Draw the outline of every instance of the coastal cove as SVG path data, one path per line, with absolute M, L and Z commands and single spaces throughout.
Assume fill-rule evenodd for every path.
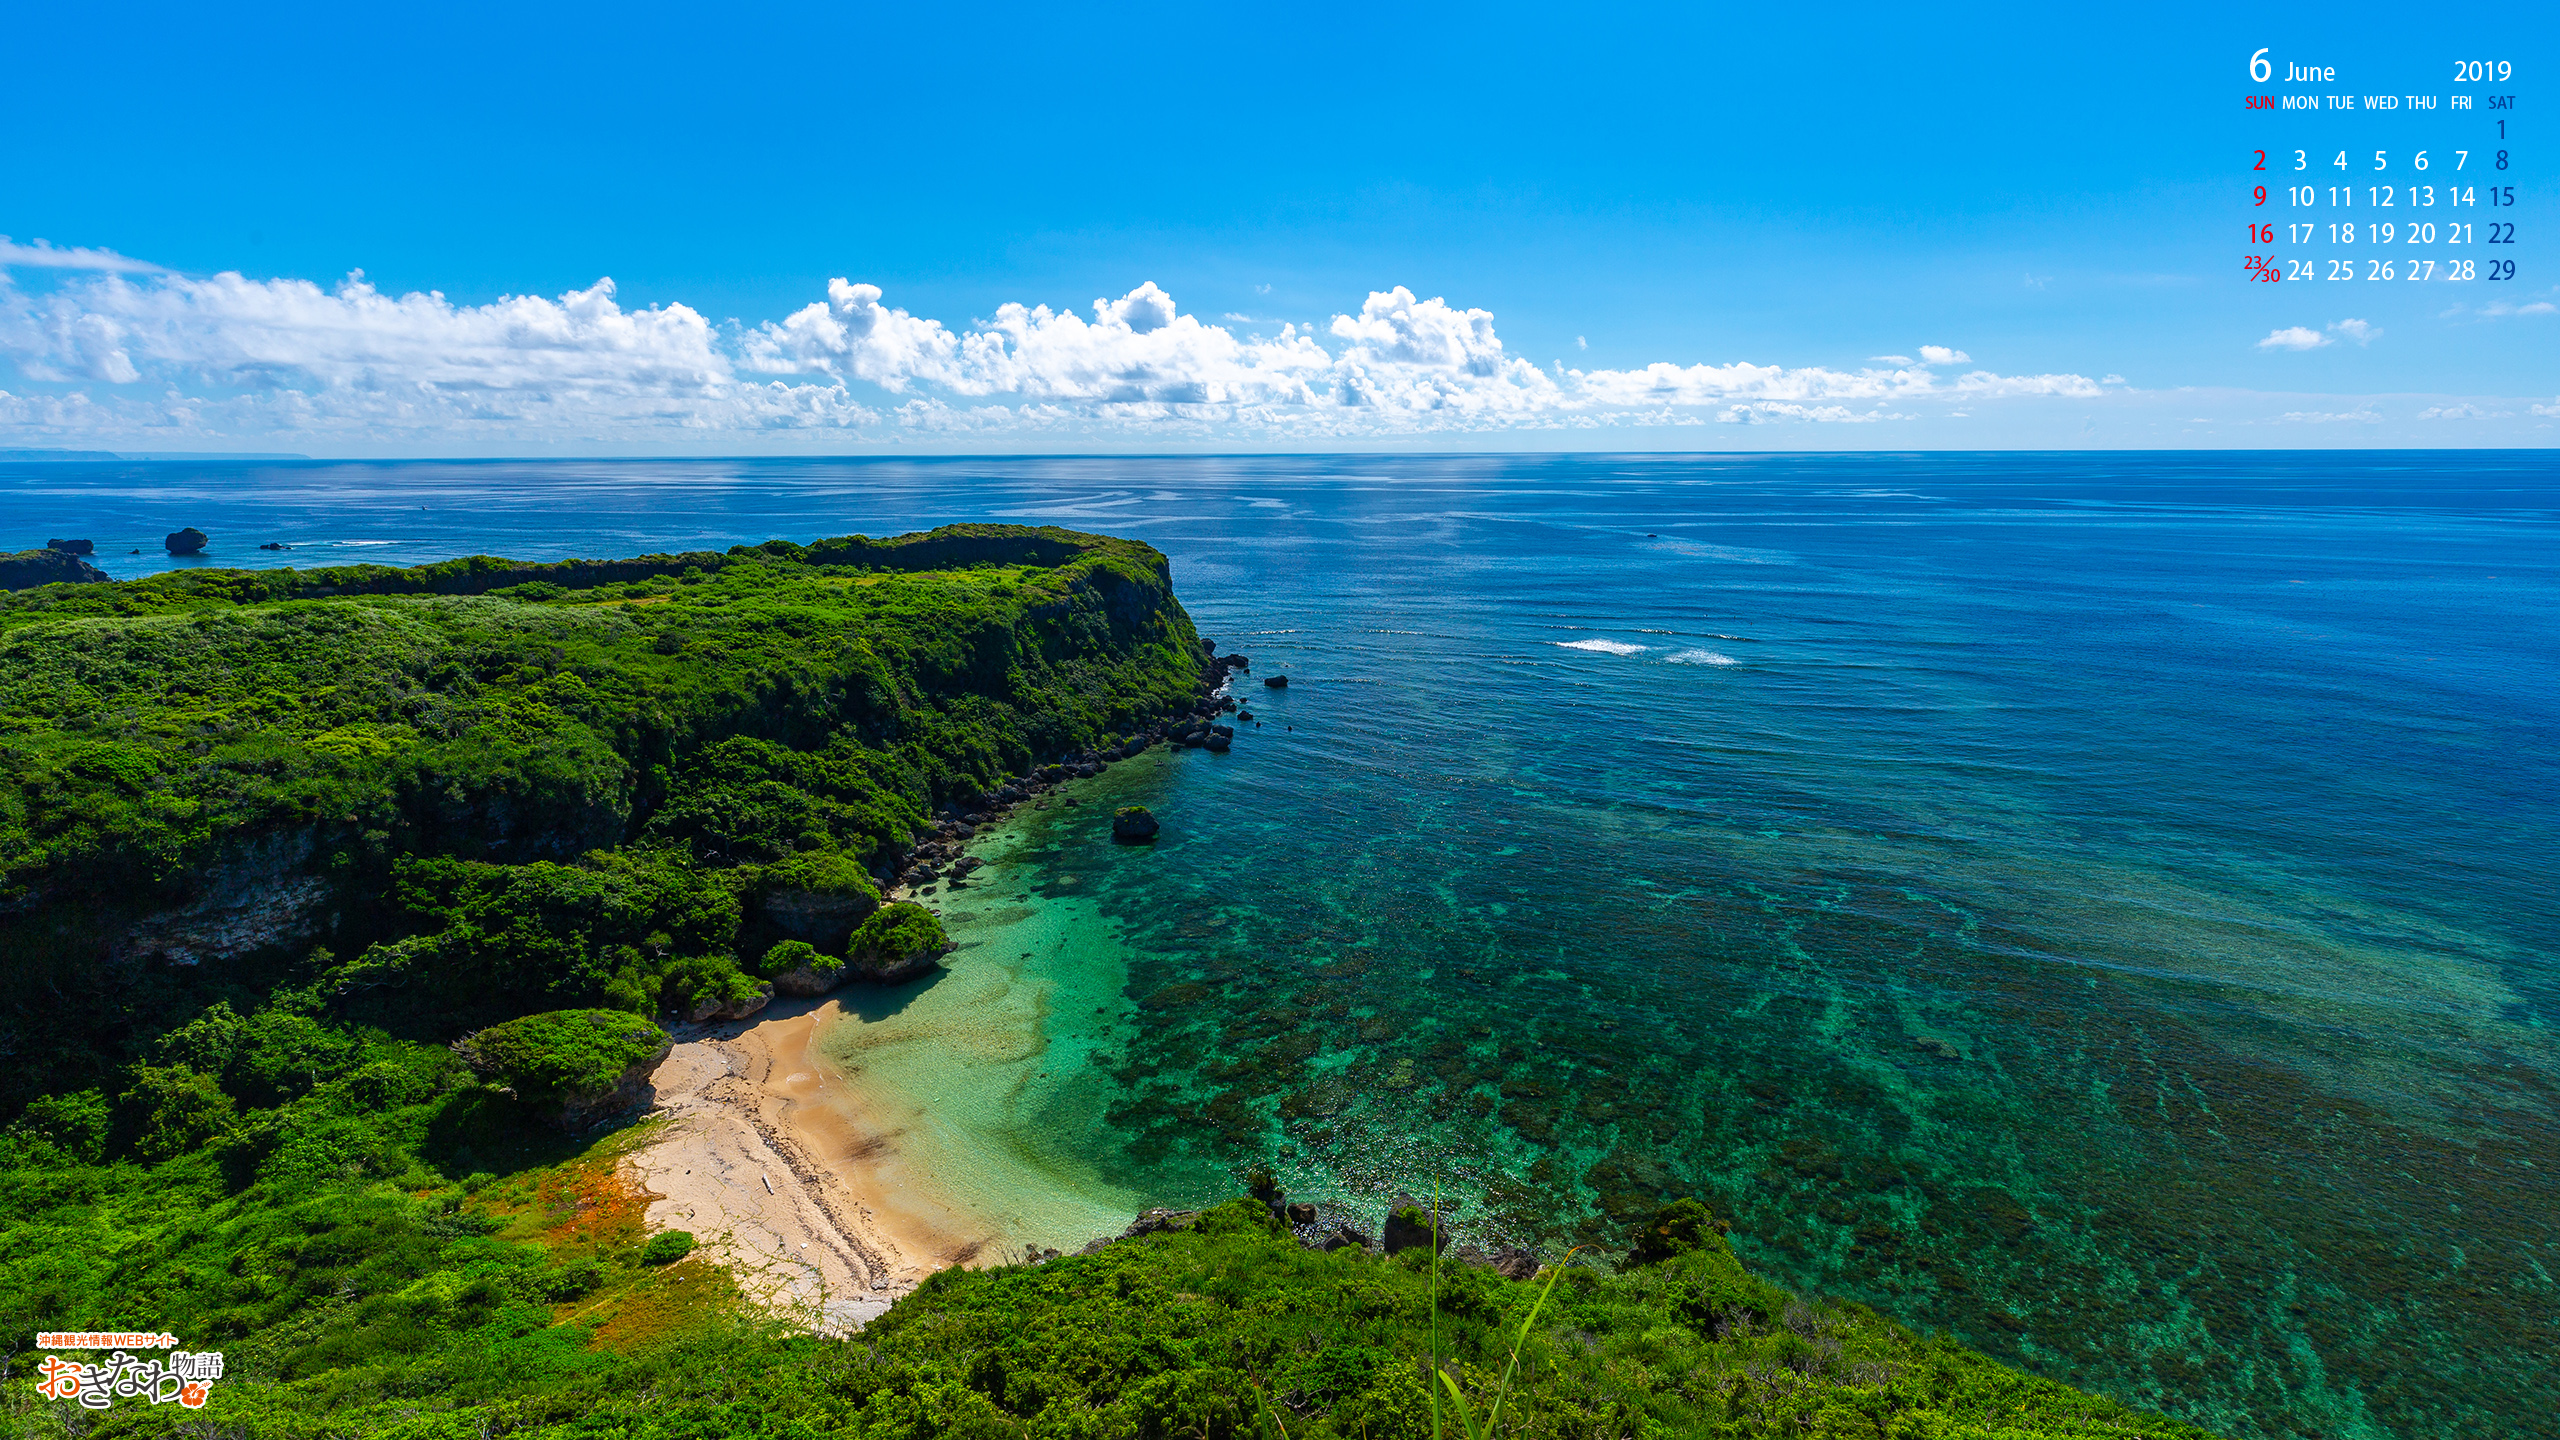
M 2560 1139 L 2560 926 L 2550 883 L 2560 697 L 2541 651 L 2560 626 L 2553 469 L 2538 456 L 2021 456 L 0 466 L 0 551 L 90 533 L 109 574 L 192 567 L 128 542 L 195 524 L 214 537 L 205 565 L 409 564 L 480 552 L 539 562 L 993 520 L 1131 537 L 1161 551 L 1197 631 L 1251 658 L 1231 752 L 1155 749 L 1055 791 L 968 840 L 979 869 L 921 893 L 956 944 L 939 973 L 717 1028 L 805 1025 L 809 1066 L 784 1055 L 742 1082 L 844 1090 L 841 1146 L 912 1171 L 933 1190 L 891 1294 L 942 1261 L 1080 1246 L 1150 1205 L 1213 1205 L 1267 1165 L 1290 1194 L 1365 1212 L 1438 1179 L 1468 1241 L 1546 1247 L 1619 1237 L 1673 1195 L 1705 1197 L 1755 1273 L 1950 1335 L 2025 1369 L 2238 1436 L 2511 1435 L 2553 1408 Z M 1151 845 L 1113 844 L 1112 810 L 1136 803 L 1163 822 Z

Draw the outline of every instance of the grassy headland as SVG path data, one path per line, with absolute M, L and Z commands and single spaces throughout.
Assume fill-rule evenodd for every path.
M 1428 1254 L 1306 1249 L 1255 1199 L 1084 1256 L 936 1277 L 850 1341 L 795 1334 L 754 1312 L 718 1265 L 651 1235 L 617 1157 L 648 1123 L 592 1140 L 562 1131 L 664 1047 L 656 1020 L 750 1003 L 777 980 L 908 964 L 942 943 L 929 913 L 879 905 L 941 810 L 1052 761 L 1105 751 L 1195 704 L 1208 668 L 1159 555 L 1142 545 L 1051 529 L 961 526 L 916 536 L 552 566 L 476 559 L 412 570 L 202 571 L 118 584 L 54 585 L 0 599 L 0 1287 L 11 1365 L 0 1409 L 19 1433 L 428 1436 L 1431 1435 L 1434 1359 L 1481 1397 L 1509 1355 L 1536 1288 Z M 1854 1307 L 1800 1302 L 1746 1275 L 1702 1210 L 1670 1208 L 1618 1264 L 1571 1266 L 1522 1342 L 1522 1381 L 1505 1420 L 1538 1435 L 2195 1435 L 2007 1368 Z M 229 1361 L 204 1411 L 127 1402 L 101 1413 L 35 1397 L 24 1350 L 37 1329 L 167 1329 Z

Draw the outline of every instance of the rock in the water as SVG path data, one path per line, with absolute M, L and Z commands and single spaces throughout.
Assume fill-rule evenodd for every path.
M 192 555 L 202 552 L 209 543 L 210 537 L 199 529 L 189 526 L 166 536 L 164 543 L 169 554 L 176 555 Z
M 108 581 L 110 577 L 81 556 L 67 551 L 48 548 L 0 556 L 0 590 L 17 591 L 54 583 L 96 583 Z
M 1115 840 L 1127 843 L 1138 843 L 1152 840 L 1160 832 L 1160 824 L 1148 809 L 1142 806 L 1128 806 L 1119 808 L 1113 815 L 1112 827 Z
M 1311 1248 L 1329 1252 L 1344 1248 L 1374 1249 L 1374 1238 L 1347 1224 L 1337 1224 L 1319 1238 L 1311 1242 Z
M 1316 1218 L 1317 1206 L 1310 1202 L 1295 1202 L 1286 1205 L 1286 1217 L 1291 1225 L 1304 1225 L 1313 1224 Z
M 283 551 L 291 549 L 291 546 L 280 542 L 264 542 L 258 548 L 263 551 Z
M 1435 1238 L 1432 1213 L 1428 1204 L 1406 1196 L 1398 1199 L 1388 1212 L 1382 1229 L 1383 1249 L 1390 1254 L 1436 1243 L 1444 1251 L 1448 1243 L 1446 1228 L 1451 1212 L 1444 1206 L 1440 1212 L 1438 1233 Z
M 78 556 L 89 556 L 95 553 L 94 543 L 87 539 L 48 539 L 45 548 Z
M 1203 742 L 1205 748 L 1214 753 L 1225 753 L 1230 750 L 1232 742 L 1231 733 L 1220 733 L 1212 731 Z
M 1289 682 L 1287 675 L 1275 675 L 1265 678 L 1263 682 L 1267 688 L 1279 689 L 1286 688 Z

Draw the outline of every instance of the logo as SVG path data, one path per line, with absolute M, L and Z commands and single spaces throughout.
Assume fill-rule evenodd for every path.
M 38 1332 L 38 1350 L 110 1351 L 105 1361 L 84 1362 L 46 1354 L 37 1365 L 39 1395 L 48 1399 L 69 1400 L 91 1410 L 106 1410 L 119 1400 L 143 1400 L 157 1406 L 174 1402 L 186 1410 L 200 1409 L 208 1402 L 211 1386 L 224 1377 L 224 1355 L 217 1351 L 191 1352 L 174 1349 L 178 1338 L 165 1332 Z M 167 1359 L 136 1357 L 127 1348 L 172 1350 Z

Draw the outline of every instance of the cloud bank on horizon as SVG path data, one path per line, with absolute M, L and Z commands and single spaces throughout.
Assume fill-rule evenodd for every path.
M 439 293 L 384 294 L 355 273 L 331 290 L 306 280 L 183 275 L 106 251 L 13 245 L 0 236 L 0 356 L 42 389 L 0 393 L 0 430 L 49 438 L 234 437 L 417 441 L 460 435 L 642 436 L 677 432 L 1191 432 L 1205 437 L 1333 439 L 1453 431 L 1775 421 L 1866 424 L 1908 418 L 1912 408 L 2029 397 L 2099 397 L 2103 385 L 2078 374 L 2007 375 L 1971 368 L 1965 351 L 1934 344 L 1865 368 L 1657 362 L 1638 369 L 1543 368 L 1507 351 L 1490 314 L 1393 286 L 1324 326 L 1250 333 L 1189 314 L 1153 282 L 1093 303 L 1090 315 L 1007 303 L 989 319 L 957 327 L 887 304 L 879 287 L 837 278 L 819 300 L 775 322 L 717 325 L 683 303 L 625 310 L 610 278 L 557 297 L 511 296 L 483 305 L 456 304 Z M 13 267 L 72 274 L 49 290 L 20 287 Z

